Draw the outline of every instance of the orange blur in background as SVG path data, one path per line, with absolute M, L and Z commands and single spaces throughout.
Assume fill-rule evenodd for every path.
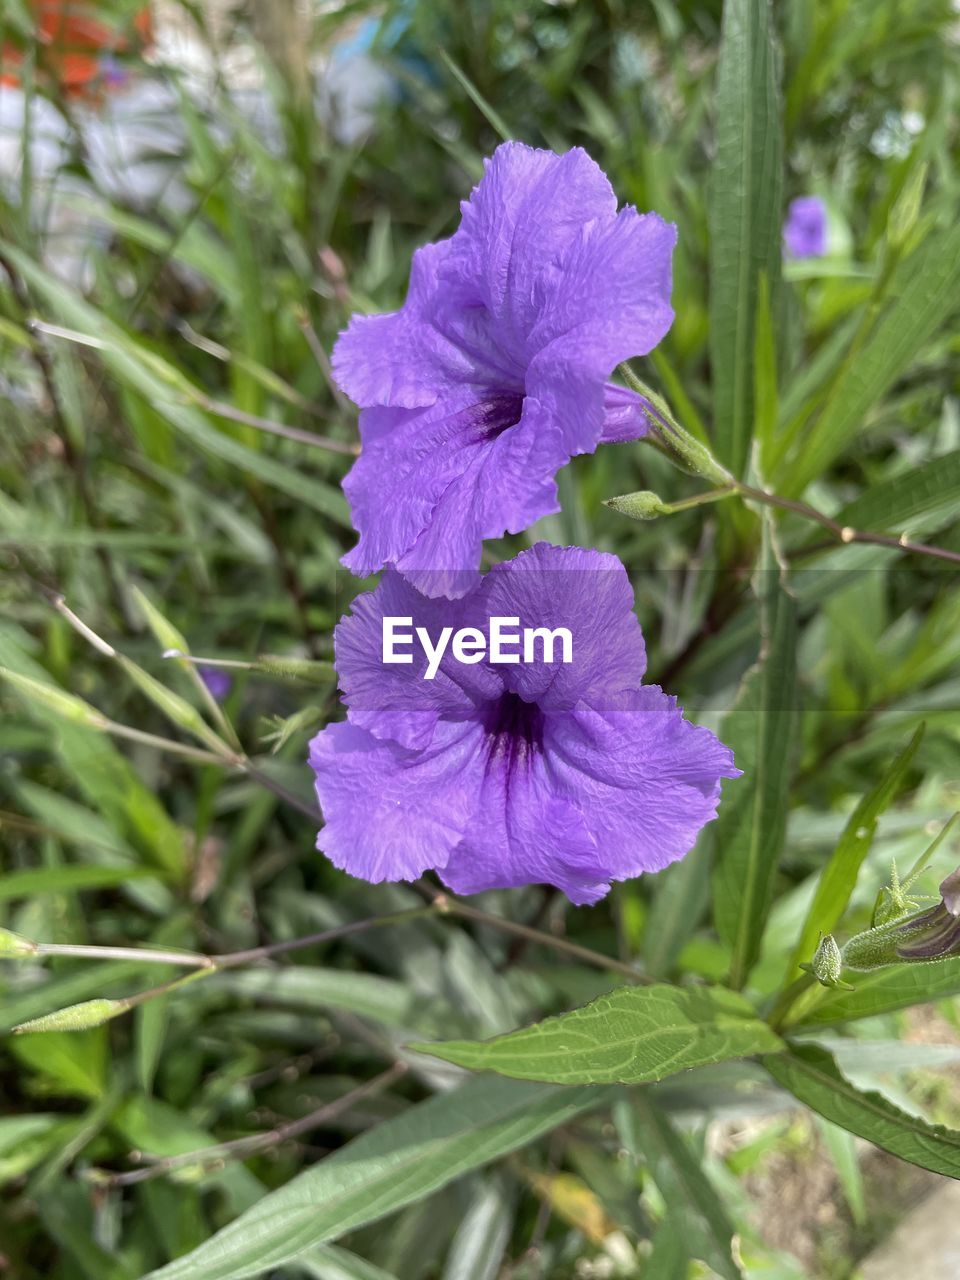
M 137 12 L 132 23 L 132 34 L 98 19 L 95 0 L 32 0 L 31 8 L 36 12 L 37 70 L 52 86 L 71 96 L 96 99 L 115 82 L 104 72 L 104 56 L 145 50 L 152 43 L 152 27 L 149 7 Z M 0 53 L 0 85 L 18 85 L 20 80 L 17 70 L 23 59 L 22 51 L 7 42 Z

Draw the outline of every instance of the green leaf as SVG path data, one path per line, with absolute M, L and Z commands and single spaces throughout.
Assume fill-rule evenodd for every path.
M 677 988 L 667 985 L 624 987 L 598 998 L 586 1006 L 487 1041 L 447 1041 L 410 1047 L 473 1070 L 489 1070 L 512 1077 L 570 1084 L 657 1081 L 684 1069 L 778 1049 L 779 1040 L 742 997 L 721 987 Z
M 471 1280 L 495 1280 L 500 1275 L 505 1252 L 509 1244 L 513 1217 L 512 1196 L 503 1179 L 494 1176 L 480 1185 L 465 1212 L 452 1242 L 445 1262 L 442 1280 L 460 1280 L 466 1276 Z
M 154 863 L 179 880 L 187 873 L 187 862 L 182 835 L 151 790 L 140 780 L 128 762 L 102 733 L 61 719 L 53 708 L 35 702 L 31 707 L 35 716 L 57 728 L 52 741 L 63 764 L 80 790 L 105 818 L 110 828 L 124 835 L 135 835 L 139 844 L 148 851 Z M 49 682 L 49 674 L 28 656 L 15 638 L 15 631 L 0 624 L 0 664 L 36 681 Z
M 676 1214 L 668 1213 L 667 1217 L 659 1225 L 652 1239 L 652 1248 L 645 1267 L 648 1274 L 658 1280 L 688 1280 L 690 1256 L 686 1238 L 686 1225 Z
M 586 1110 L 610 1100 L 609 1091 L 586 1088 L 565 1090 L 512 1083 L 499 1079 L 474 1079 L 451 1091 L 427 1100 L 362 1135 L 264 1199 L 192 1253 L 151 1274 L 148 1280 L 240 1280 L 286 1264 L 310 1248 L 335 1239 L 427 1195 L 468 1171 L 521 1147 Z
M 397 1277 L 363 1258 L 336 1246 L 322 1246 L 301 1257 L 298 1264 L 306 1274 L 317 1280 L 398 1280 Z
M 771 453 L 777 429 L 779 401 L 776 336 L 771 308 L 770 286 L 766 274 L 762 272 L 759 281 L 754 341 L 754 433 L 758 442 L 761 459 L 764 463 Z
M 960 1178 L 960 1132 L 934 1125 L 919 1117 L 902 1111 L 877 1092 L 859 1090 L 842 1075 L 831 1055 L 821 1047 L 810 1045 L 792 1045 L 787 1053 L 764 1060 L 764 1066 L 778 1083 L 822 1117 L 885 1150 L 922 1168 L 954 1178 Z
M 275 972 L 251 970 L 226 974 L 216 979 L 216 983 L 242 996 L 309 1010 L 342 1009 L 387 1025 L 409 1028 L 418 1026 L 413 989 L 403 983 L 377 974 L 311 966 L 288 965 Z
M 818 1117 L 818 1127 L 835 1169 L 855 1225 L 863 1226 L 867 1220 L 864 1180 L 860 1166 L 854 1137 L 849 1131 Z
M 930 460 L 918 467 L 911 466 L 901 474 L 872 486 L 863 494 L 838 512 L 835 518 L 841 525 L 864 530 L 902 532 L 904 527 L 924 517 L 952 517 L 960 503 L 960 450 Z
M 785 835 L 797 698 L 796 677 L 796 604 L 779 579 L 769 524 L 765 524 L 767 545 L 758 575 L 762 645 L 759 662 L 745 677 L 737 702 L 726 718 L 719 737 L 733 749 L 735 761 L 745 776 L 726 786 L 716 829 L 717 858 L 714 875 L 714 908 L 716 925 L 722 941 L 731 949 L 731 986 L 741 988 L 758 956 L 765 922 L 772 900 L 777 866 Z
M 47 1082 L 55 1094 L 97 1099 L 104 1095 L 108 1082 L 108 1064 L 107 1041 L 102 1028 L 96 1027 L 78 1032 L 68 1031 L 18 1037 L 10 1041 L 6 1047 L 21 1062 L 33 1068 L 36 1073 Z
M 863 427 L 870 409 L 910 366 L 953 311 L 960 288 L 960 225 L 930 235 L 895 268 L 876 320 L 863 343 L 846 363 L 815 425 L 803 434 L 802 442 L 783 477 L 789 492 L 800 492 L 810 481 L 823 473 Z
M 855 991 L 823 991 L 821 1001 L 798 1021 L 799 1025 L 805 1028 L 839 1023 L 871 1017 L 960 994 L 960 958 L 953 957 L 931 963 L 894 965 L 862 975 L 856 974 Z
M 682 1135 L 676 1130 L 662 1110 L 641 1091 L 634 1104 L 640 1122 L 636 1128 L 637 1139 L 653 1179 L 673 1217 L 679 1215 L 684 1224 L 685 1244 L 690 1256 L 702 1260 L 726 1280 L 741 1280 L 743 1273 L 736 1259 L 733 1226 L 720 1199 Z
M 782 145 L 770 0 L 725 0 L 717 78 L 717 142 L 710 202 L 710 352 L 714 391 L 715 448 L 719 459 L 740 476 L 748 458 L 754 415 L 754 384 L 753 365 L 760 276 L 765 274 L 769 284 L 771 314 L 776 315 L 781 255 Z
M 111 888 L 151 874 L 147 868 L 98 866 L 60 866 L 19 871 L 0 877 L 0 901 L 43 894 L 73 893 L 79 890 Z
M 877 784 L 857 805 L 844 828 L 837 846 L 820 875 L 812 902 L 791 959 L 786 980 L 790 981 L 801 973 L 799 965 L 811 959 L 820 935 L 832 933 L 843 916 L 856 883 L 859 872 L 872 844 L 878 820 L 900 788 L 923 737 L 924 726 L 920 725 L 911 740 Z
M 349 511 L 340 491 L 310 475 L 306 466 L 296 470 L 261 450 L 252 449 L 210 424 L 206 416 L 186 401 L 197 392 L 177 368 L 143 346 L 61 282 L 54 279 L 11 244 L 4 242 L 3 250 L 26 279 L 65 322 L 92 339 L 106 367 L 124 385 L 139 393 L 178 431 L 199 448 L 325 514 L 342 526 L 349 527 Z

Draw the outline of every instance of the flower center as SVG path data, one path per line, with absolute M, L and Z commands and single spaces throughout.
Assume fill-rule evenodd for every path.
M 476 433 L 476 443 L 484 443 L 495 439 L 505 431 L 519 422 L 522 412 L 524 395 L 513 393 L 503 393 L 477 403 L 467 410 Z
M 482 724 L 487 734 L 487 769 L 495 765 L 509 772 L 532 761 L 533 757 L 542 749 L 544 716 L 537 704 L 525 701 L 516 693 L 509 692 L 487 705 Z

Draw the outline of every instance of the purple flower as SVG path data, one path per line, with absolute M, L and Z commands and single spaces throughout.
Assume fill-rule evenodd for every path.
M 796 197 L 790 204 L 783 233 L 787 254 L 796 259 L 823 256 L 827 250 L 827 213 L 825 203 L 817 196 Z
M 218 668 L 207 666 L 198 666 L 198 673 L 212 696 L 219 701 L 224 700 L 230 693 L 233 682 L 231 676 Z
M 361 576 L 390 564 L 421 589 L 455 598 L 475 584 L 483 539 L 522 531 L 540 517 L 559 510 L 554 476 L 573 455 L 594 451 L 600 442 L 638 439 L 649 430 L 640 396 L 607 382 L 619 362 L 655 348 L 671 325 L 671 258 L 677 231 L 655 214 L 640 214 L 629 206 L 617 213 L 617 199 L 603 171 L 579 148 L 562 155 L 509 142 L 498 148 L 462 211 L 462 224 L 450 239 L 419 249 L 414 255 L 407 301 L 399 311 L 382 316 L 355 316 L 332 352 L 339 386 L 360 406 L 361 455 L 343 483 L 361 540 L 342 562 Z
M 731 753 L 709 730 L 686 722 L 675 700 L 653 685 L 641 686 L 646 653 L 626 571 L 612 554 L 540 544 L 491 570 L 465 597 L 454 602 L 424 596 L 397 572 L 386 573 L 377 589 L 358 598 L 335 632 L 336 663 L 349 719 L 326 727 L 311 743 L 310 759 L 325 820 L 317 845 L 336 866 L 368 881 L 411 880 L 433 868 L 454 892 L 466 893 L 538 883 L 557 885 L 575 903 L 594 903 L 608 891 L 611 882 L 662 868 L 690 851 L 702 826 L 716 816 L 721 777 L 738 777 Z M 408 665 L 384 665 L 384 618 L 407 620 L 422 628 L 435 649 L 444 628 L 488 633 L 497 617 L 525 628 L 569 629 L 571 649 L 534 647 L 536 660 L 503 665 L 486 656 L 467 664 L 449 643 L 431 680 L 425 650 L 411 642 Z

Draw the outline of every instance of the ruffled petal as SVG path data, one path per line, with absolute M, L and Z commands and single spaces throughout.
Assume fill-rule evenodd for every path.
M 529 347 L 535 351 L 527 370 L 526 390 L 548 405 L 571 455 L 592 451 L 600 440 L 605 418 L 604 384 L 621 361 L 650 352 L 668 332 L 674 315 L 670 302 L 672 253 L 677 230 L 654 214 L 641 215 L 627 207 L 613 221 L 586 225 L 574 250 L 563 261 L 552 266 L 543 285 L 540 316 L 529 336 Z
M 468 625 L 460 602 L 432 599 L 420 593 L 397 572 L 387 571 L 376 590 L 359 595 L 351 604 L 351 614 L 340 620 L 334 635 L 336 665 L 341 689 L 351 722 L 380 738 L 392 740 L 408 748 L 428 747 L 439 719 L 464 720 L 474 715 L 481 701 L 498 696 L 503 691 L 499 675 L 482 664 L 468 665 L 455 660 L 449 642 L 434 677 L 425 679 L 428 660 L 422 641 L 414 635 L 410 644 L 394 645 L 394 652 L 411 658 L 409 663 L 384 662 L 384 618 L 412 618 L 412 624 L 397 629 L 408 635 L 419 626 L 427 631 L 435 648 L 444 629 Z
M 484 177 L 462 207 L 462 224 L 450 241 L 450 250 L 441 272 L 464 306 L 483 305 L 497 322 L 499 347 L 507 354 L 525 350 L 529 333 L 537 322 L 542 309 L 541 277 L 549 264 L 561 259 L 580 235 L 584 223 L 592 219 L 609 220 L 616 214 L 616 197 L 605 174 L 583 150 L 575 148 L 562 155 L 513 142 L 502 144 L 485 164 Z
M 487 377 L 488 369 L 479 344 L 472 349 L 448 335 L 439 319 L 444 307 L 445 292 L 438 282 L 438 271 L 449 251 L 449 241 L 424 246 L 413 254 L 408 295 L 403 307 L 396 312 L 372 316 L 354 315 L 347 329 L 339 337 L 332 352 L 332 368 L 339 386 L 358 405 L 365 408 L 377 405 L 411 409 L 426 407 L 434 403 L 443 392 Z
M 500 666 L 505 686 L 528 702 L 535 702 L 546 712 L 569 709 L 581 701 L 598 708 L 622 705 L 623 699 L 639 685 L 646 666 L 644 639 L 634 609 L 633 589 L 621 561 L 613 555 L 576 547 L 563 548 L 540 543 L 511 560 L 493 568 L 486 577 L 473 605 L 485 628 L 490 617 L 519 618 L 519 628 L 566 629 L 570 634 L 570 662 L 565 662 L 562 638 L 555 638 L 549 663 L 545 637 L 533 637 L 535 661 Z
M 650 422 L 645 406 L 647 402 L 636 392 L 607 382 L 604 388 L 603 406 L 604 416 L 600 443 L 622 443 L 646 437 L 650 430 Z
M 446 885 L 456 893 L 470 894 L 498 888 L 511 888 L 531 884 L 553 884 L 577 904 L 597 902 L 609 889 L 597 843 L 574 804 L 554 788 L 543 758 L 535 758 L 511 771 L 488 761 L 483 774 L 477 822 L 471 823 L 461 843 L 452 851 L 440 875 Z
M 345 722 L 328 726 L 310 742 L 310 763 L 316 773 L 316 792 L 325 820 L 316 845 L 338 868 L 372 883 L 415 879 L 428 869 L 443 867 L 477 810 L 482 772 L 479 754 L 483 731 L 469 722 L 441 725 L 429 750 L 412 752 L 395 743 L 379 740 L 366 730 Z
M 654 686 L 647 686 L 635 693 L 631 707 L 600 712 L 581 706 L 569 714 L 547 718 L 543 742 L 554 790 L 567 796 L 583 816 L 588 828 L 602 849 L 607 879 L 620 880 L 662 868 L 691 850 L 703 826 L 716 817 L 721 779 L 739 777 L 731 752 L 708 729 L 686 722 L 676 701 Z
M 404 410 L 392 430 L 368 443 L 343 483 L 361 541 L 343 560 L 344 565 L 361 576 L 393 563 L 421 592 L 459 597 L 476 584 L 483 540 L 523 530 L 540 517 L 559 510 L 554 475 L 567 458 L 538 401 L 506 396 L 492 398 L 478 389 L 463 389 L 459 394 L 418 413 Z M 514 415 L 504 407 L 513 400 L 518 421 L 512 427 L 492 422 L 490 405 L 497 403 L 505 421 Z

